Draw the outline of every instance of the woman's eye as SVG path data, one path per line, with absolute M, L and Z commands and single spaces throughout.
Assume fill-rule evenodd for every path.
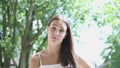
M 64 30 L 60 30 L 60 32 L 64 32 Z
M 52 26 L 52 30 L 55 30 L 57 28 L 53 27 Z

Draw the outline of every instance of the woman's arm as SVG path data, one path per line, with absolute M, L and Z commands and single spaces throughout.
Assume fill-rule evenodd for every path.
M 38 54 L 34 54 L 36 55 L 32 55 L 29 60 L 29 68 L 39 68 L 40 65 L 39 58 Z
M 78 57 L 78 63 L 80 66 L 80 68 L 90 68 L 90 66 L 80 57 Z
M 74 53 L 73 53 L 76 65 L 77 66 L 79 66 L 81 68 L 90 68 L 90 67 L 81 57 Z

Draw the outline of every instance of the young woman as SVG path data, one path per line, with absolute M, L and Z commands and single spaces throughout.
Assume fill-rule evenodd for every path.
M 88 64 L 81 58 L 75 54 L 73 47 L 73 42 L 71 32 L 70 25 L 67 23 L 69 23 L 66 18 L 65 16 L 61 15 L 57 15 L 55 16 L 49 21 L 47 29 L 48 35 L 48 45 L 46 49 L 42 51 L 31 56 L 29 62 L 29 68 L 90 68 Z

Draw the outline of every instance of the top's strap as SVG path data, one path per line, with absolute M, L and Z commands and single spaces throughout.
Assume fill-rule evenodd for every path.
M 40 65 L 41 67 L 42 65 L 42 63 L 41 52 L 39 53 Z

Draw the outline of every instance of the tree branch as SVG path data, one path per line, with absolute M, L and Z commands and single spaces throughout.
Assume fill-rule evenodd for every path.
M 27 11 L 26 9 L 26 27 L 24 31 L 23 37 L 21 38 L 23 38 L 22 41 L 24 42 L 27 38 L 28 32 L 29 34 L 29 29 L 31 25 L 32 21 L 32 15 L 34 7 L 34 3 L 33 2 L 30 6 L 29 10 Z
M 47 35 L 46 35 L 43 41 L 40 45 L 36 51 L 37 52 L 41 51 L 43 49 L 40 47 L 43 47 L 47 39 Z
M 26 41 L 25 45 L 27 45 L 31 43 L 38 38 L 38 37 L 42 32 L 45 28 L 40 28 L 42 29 L 39 29 L 37 33 L 32 36 L 28 41 Z
M 13 57 L 12 56 L 12 60 L 14 64 L 16 67 L 17 68 L 18 68 L 18 66 Z

